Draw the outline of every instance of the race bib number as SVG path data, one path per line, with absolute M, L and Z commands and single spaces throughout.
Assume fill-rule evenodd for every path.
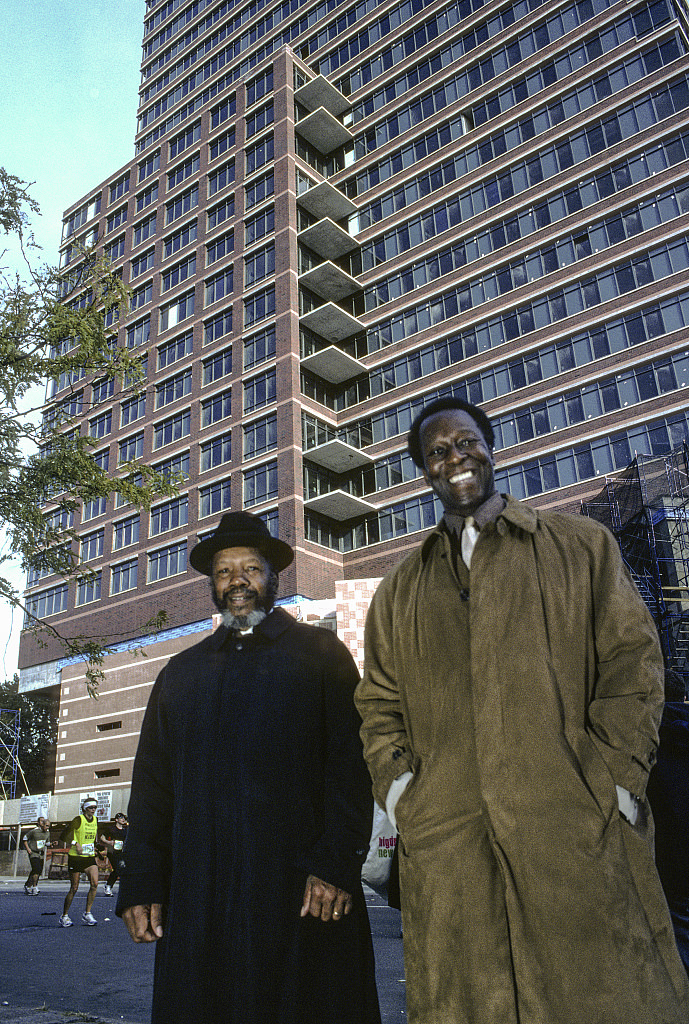
M 37 850 L 40 851 L 44 849 L 46 844 L 46 840 L 40 840 L 40 839 L 36 841 Z
M 95 852 L 95 844 L 93 842 L 82 844 L 82 856 L 93 856 Z
M 114 840 L 114 851 L 118 851 L 122 850 L 123 846 L 123 841 L 118 840 Z

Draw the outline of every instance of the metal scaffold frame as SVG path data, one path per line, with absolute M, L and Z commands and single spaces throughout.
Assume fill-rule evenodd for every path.
M 689 447 L 684 443 L 665 455 L 639 455 L 619 476 L 607 478 L 604 489 L 590 502 L 582 503 L 581 513 L 604 523 L 617 538 L 625 562 L 656 622 L 662 644 L 666 667 L 678 671 L 689 683 Z
M 15 799 L 19 766 L 19 743 L 21 714 L 19 710 L 0 709 L 0 794 L 4 800 Z

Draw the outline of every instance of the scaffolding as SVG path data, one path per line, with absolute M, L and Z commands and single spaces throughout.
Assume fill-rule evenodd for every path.
M 581 513 L 605 524 L 617 538 L 625 562 L 657 625 L 667 668 L 676 670 L 689 682 L 689 447 L 684 443 L 667 454 L 658 456 L 640 455 L 619 475 L 606 479 L 605 488 L 592 500 L 582 504 Z
M 19 710 L 0 709 L 0 794 L 4 800 L 15 799 L 19 766 L 19 750 L 20 722 L 21 714 Z

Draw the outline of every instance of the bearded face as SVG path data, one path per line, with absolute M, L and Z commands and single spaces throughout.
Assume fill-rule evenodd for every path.
M 245 629 L 257 625 L 264 619 L 273 607 L 278 585 L 277 575 L 261 553 L 251 548 L 229 548 L 217 552 L 213 560 L 211 582 L 213 599 L 217 608 L 222 614 L 224 624 L 230 628 Z

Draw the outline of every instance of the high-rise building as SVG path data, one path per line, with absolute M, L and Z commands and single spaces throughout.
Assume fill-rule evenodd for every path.
M 376 579 L 411 549 L 439 515 L 434 498 L 405 450 L 405 434 L 416 411 L 428 400 L 451 392 L 483 405 L 496 426 L 499 487 L 542 506 L 572 507 L 600 490 L 602 478 L 640 454 L 662 454 L 687 437 L 689 285 L 689 8 L 684 0 L 358 0 L 146 0 L 135 156 L 66 211 L 60 256 L 66 275 L 81 259 L 76 243 L 102 247 L 132 289 L 131 309 L 113 328 L 120 343 L 146 354 L 146 395 L 121 395 L 109 380 L 85 381 L 82 430 L 98 440 L 94 455 L 113 473 L 134 457 L 186 477 L 177 497 L 156 502 L 150 512 L 95 501 L 77 516 L 81 557 L 97 572 L 92 581 L 75 587 L 53 579 L 31 579 L 29 605 L 68 632 L 97 634 L 117 642 L 99 704 L 88 704 L 76 666 L 62 666 L 58 645 L 21 644 L 22 687 L 63 683 L 57 788 L 74 792 L 98 785 L 125 785 L 147 691 L 164 657 L 209 626 L 208 582 L 186 567 L 188 550 L 228 509 L 254 511 L 297 550 L 295 562 L 281 577 L 282 597 L 334 598 L 335 582 Z M 135 659 L 128 646 L 161 607 L 169 623 L 149 659 Z

